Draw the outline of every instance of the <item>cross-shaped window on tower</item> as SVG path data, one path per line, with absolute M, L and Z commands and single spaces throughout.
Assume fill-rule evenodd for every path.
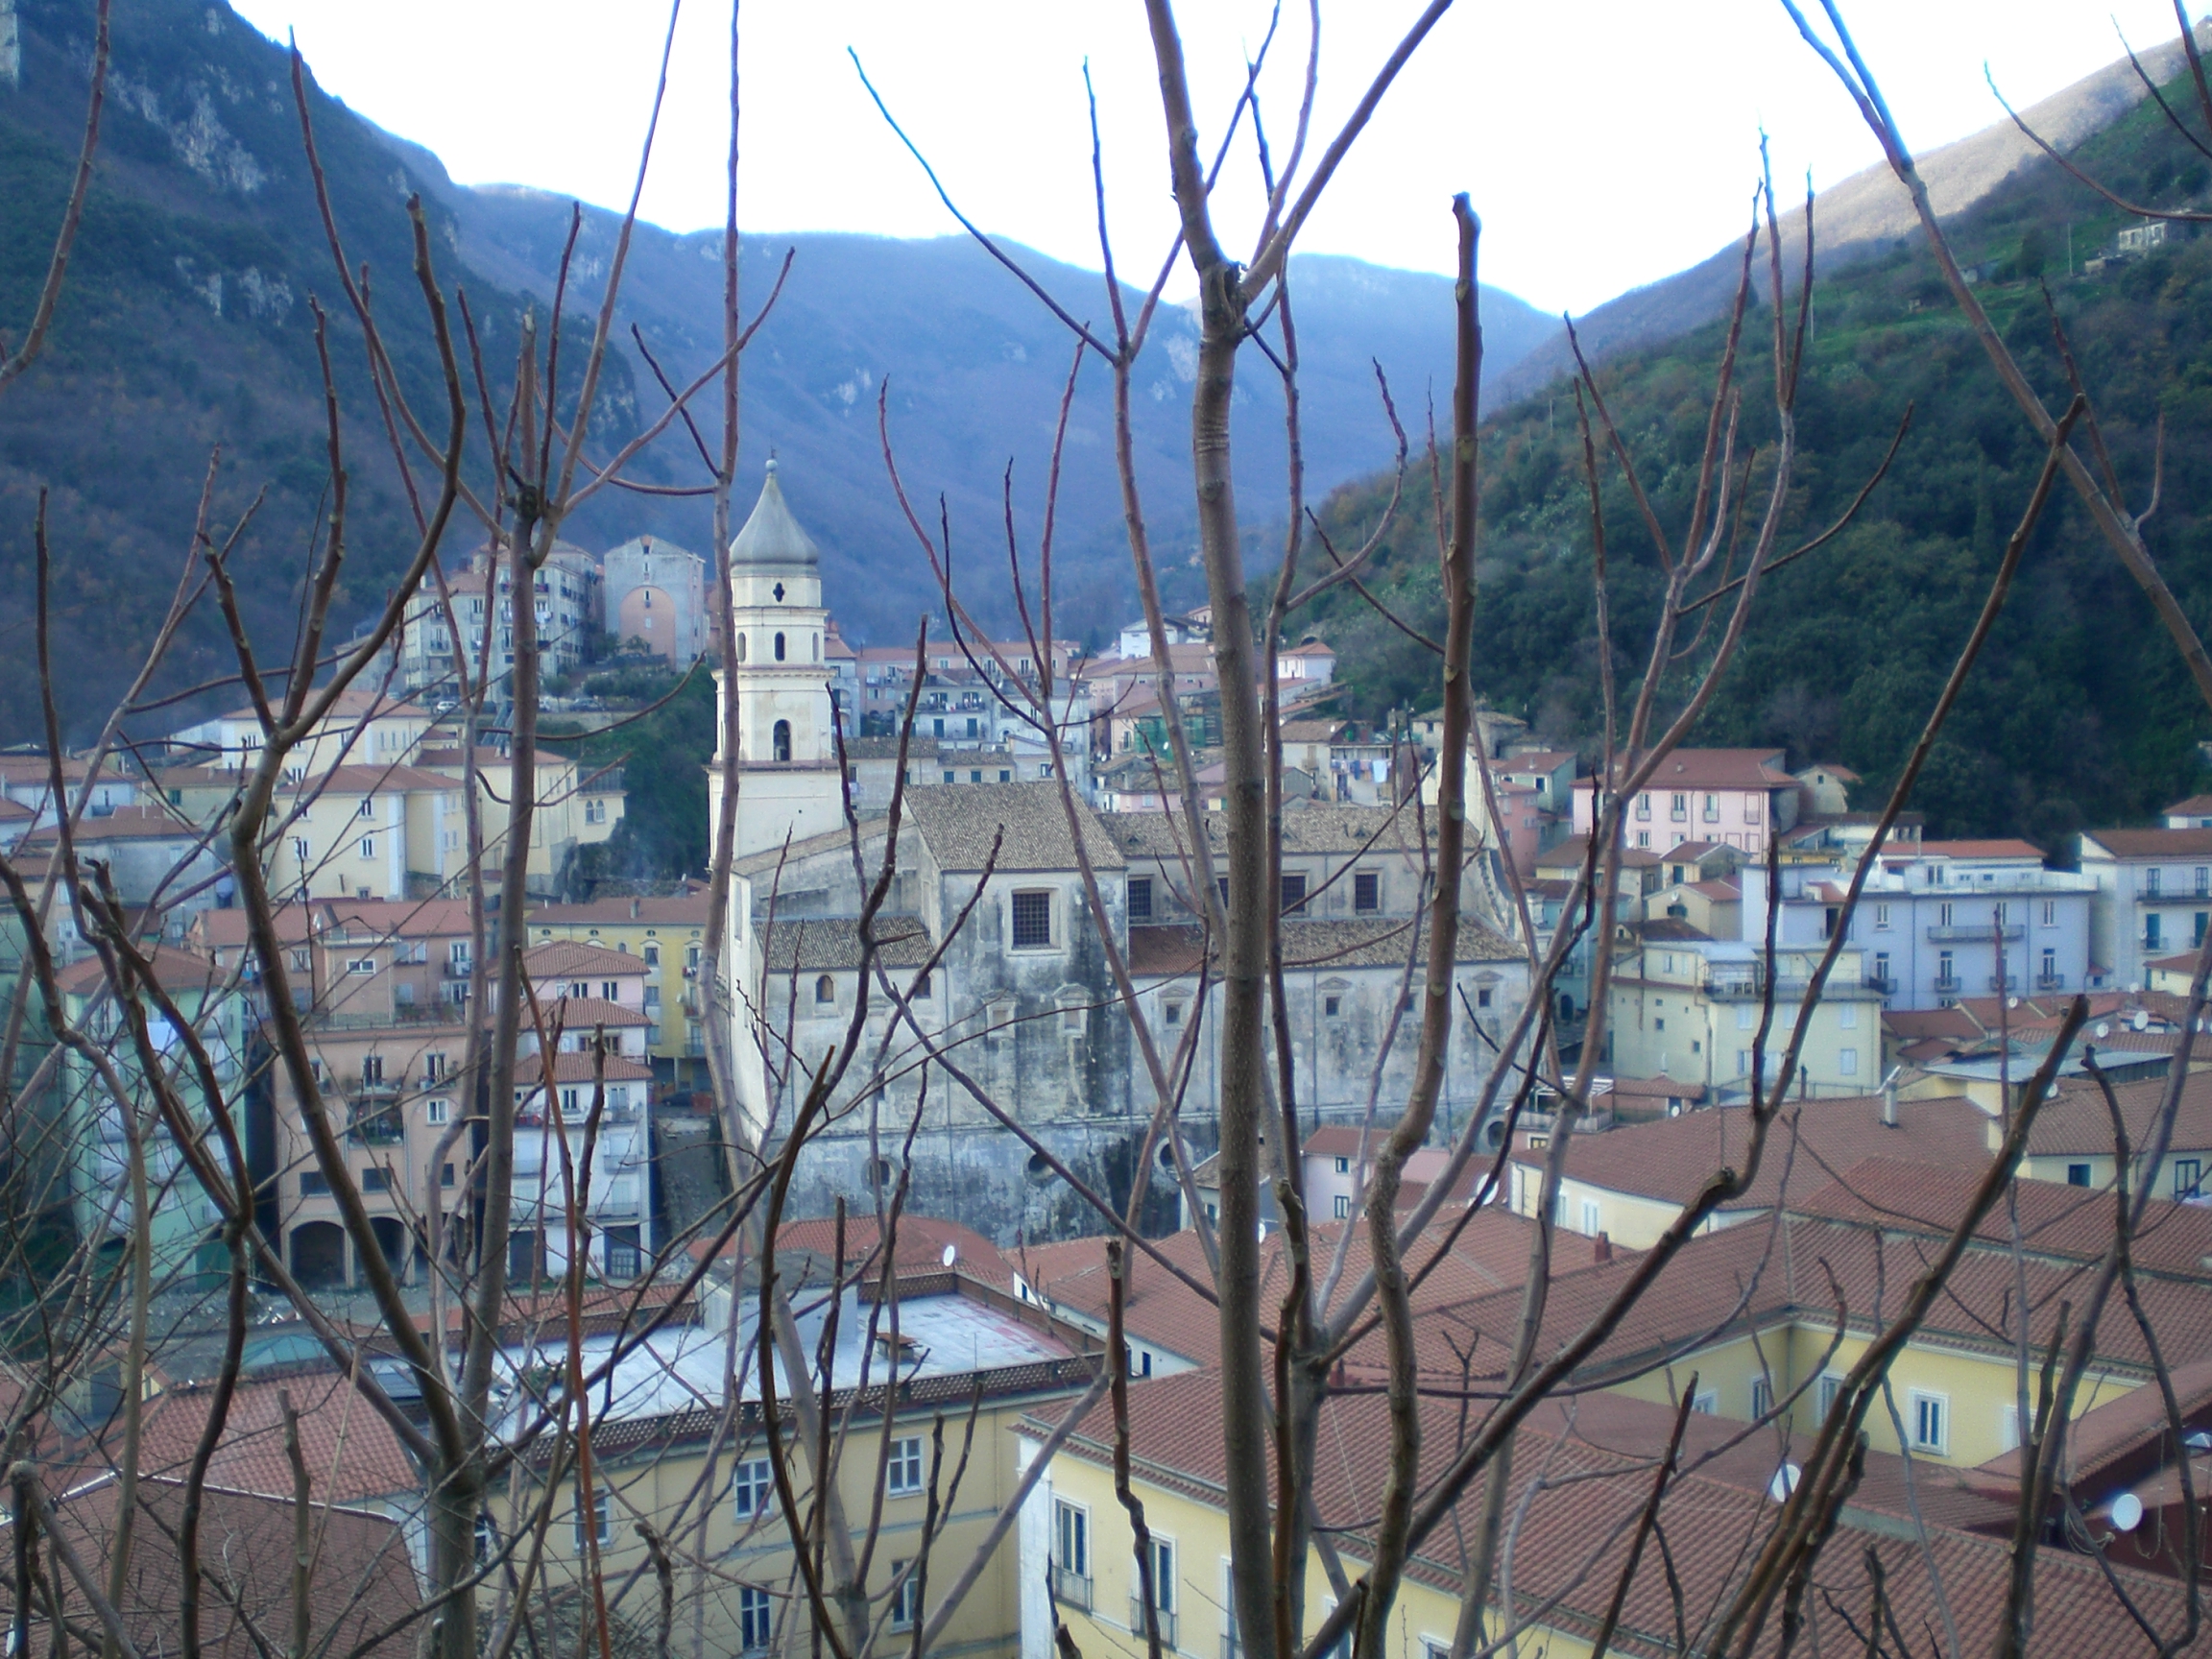
M 780 581 L 772 589 L 773 596 L 778 602 L 781 602 L 785 596 L 785 589 Z

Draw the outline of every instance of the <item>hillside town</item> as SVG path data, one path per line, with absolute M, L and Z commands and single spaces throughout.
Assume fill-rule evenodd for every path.
M 317 1110 L 344 1136 L 377 1251 L 425 1314 L 482 1141 L 456 1077 L 497 1011 L 477 952 L 517 950 L 528 1007 L 517 1077 L 506 1377 L 560 1357 L 540 1300 L 571 1275 L 593 1307 L 633 1288 L 662 1310 L 658 1334 L 619 1353 L 586 1318 L 583 1353 L 611 1364 L 598 1492 L 547 1570 L 643 1563 L 636 1539 L 717 1461 L 725 1400 L 729 1342 L 757 1346 L 757 1264 L 709 1241 L 731 1177 L 706 1064 L 709 1009 L 733 1022 L 738 1134 L 775 1147 L 809 1082 L 784 1056 L 832 1046 L 878 978 L 905 1010 L 793 1165 L 777 1258 L 822 1292 L 802 1323 L 833 1395 L 881 1418 L 882 1474 L 845 1473 L 848 1505 L 921 1506 L 928 1414 L 973 1404 L 974 1513 L 1019 1508 L 1011 1535 L 948 1531 L 993 1559 L 938 1630 L 963 1648 L 1027 1651 L 1059 1622 L 1102 1641 L 1233 1653 L 1216 1434 L 1219 1333 L 1194 1281 L 1218 1216 L 1219 1009 L 1192 842 L 1222 855 L 1220 699 L 1205 613 L 1172 619 L 1165 665 L 1138 624 L 1102 651 L 961 637 L 908 650 L 845 645 L 826 603 L 819 547 L 788 508 L 774 465 L 731 552 L 733 640 L 708 615 L 704 561 L 664 543 L 559 552 L 541 580 L 541 655 L 565 671 L 614 652 L 710 670 L 740 744 L 707 760 L 709 813 L 738 792 L 726 959 L 709 961 L 705 873 L 630 891 L 579 891 L 576 857 L 624 820 L 622 772 L 544 757 L 528 847 L 508 846 L 499 732 L 464 753 L 436 602 L 426 589 L 376 690 L 348 693 L 301 747 L 262 851 L 321 1099 L 301 1101 L 272 1054 L 256 956 L 222 831 L 259 740 L 254 711 L 236 709 L 115 757 L 7 755 L 5 853 L 36 870 L 60 843 L 150 920 L 149 959 L 234 1087 L 259 1226 L 294 1280 L 344 1301 L 366 1268 L 302 1124 Z M 2017 1207 L 2036 1345 L 2102 1251 L 2116 1180 L 2153 1203 L 2136 1264 L 2189 1438 L 2176 1443 L 2138 1332 L 2107 1325 L 2076 1403 L 2076 1479 L 2151 1599 L 2180 1594 L 2157 1533 L 2179 1526 L 2176 1480 L 2212 1423 L 2212 1065 L 2190 1049 L 2189 988 L 2212 912 L 2212 794 L 2175 802 L 2154 825 L 2087 830 L 2065 862 L 2024 839 L 1932 840 L 1912 810 L 1884 828 L 1850 768 L 1779 749 L 1677 748 L 1622 805 L 1618 842 L 1592 848 L 1613 783 L 1587 755 L 1481 708 L 1468 742 L 1455 1000 L 1436 1125 L 1397 1193 L 1437 1263 L 1413 1300 L 1423 1374 L 1475 1381 L 1520 1318 L 1534 1227 L 1551 1223 L 1549 1321 L 1598 1304 L 1747 1137 L 1757 1090 L 1786 1097 L 1789 1145 L 1669 1263 L 1650 1299 L 1576 1371 L 1580 1404 L 1530 1419 L 1546 1467 L 1598 1473 L 1661 1439 L 1687 1389 L 1703 1502 L 1749 1517 L 1875 1333 L 1884 1253 L 1925 1251 L 1956 1215 L 2081 995 L 2090 1017 L 2020 1155 Z M 1415 1048 L 1399 1023 L 1434 879 L 1441 718 L 1418 713 L 1375 730 L 1334 713 L 1334 656 L 1313 637 L 1278 651 L 1283 987 L 1301 1095 L 1293 1162 L 1316 1245 L 1363 1259 L 1358 1223 L 1383 1142 L 1374 1105 L 1408 1087 Z M 1989 1223 L 1970 1240 L 1949 1310 L 1913 1334 L 1843 1525 L 1884 1551 L 1916 1513 L 1939 1542 L 1951 1597 L 1971 1606 L 1997 1594 L 2023 1476 L 2013 1348 L 1997 1337 L 2019 1258 Z M 220 1281 L 219 1211 L 172 1148 L 147 1234 L 177 1332 L 159 1351 L 149 1479 L 189 1455 L 206 1360 L 192 1288 Z M 60 1050 L 46 1091 L 55 1224 L 91 1240 L 130 1237 L 125 1120 L 82 1055 Z M 711 1544 L 736 1576 L 688 1590 L 709 1652 L 752 1652 L 784 1626 L 769 1464 L 740 1442 Z M 1109 1330 L 1106 1243 L 1077 1187 L 1125 1193 L 1154 1114 L 1123 997 L 1167 1034 L 1196 1033 L 1145 1231 L 1156 1241 Z M 361 1518 L 333 1553 L 373 1580 L 423 1551 L 410 1455 L 367 1415 L 327 1458 L 323 1501 Z M 349 1386 L 271 1334 L 251 1352 L 219 1456 L 243 1516 L 284 1501 L 265 1447 L 291 1389 L 344 1413 Z M 1110 1339 L 1122 1345 L 1156 1571 L 1141 1585 L 1117 1546 L 1112 1425 L 1054 1423 L 1097 1379 Z M 1539 983 L 1561 1061 L 1592 1078 L 1564 1164 L 1550 1154 L 1560 1105 L 1480 1089 Z M 1590 1514 L 1539 1508 L 1520 1542 L 1522 1584 L 1557 1640 L 1581 1640 L 1602 1614 L 1574 1564 Z M 100 960 L 55 906 L 50 939 L 71 1024 L 120 1040 Z M 1450 1643 L 1457 1567 L 1416 1556 L 1403 1604 L 1437 1653 Z M 2157 1160 L 2119 1161 L 2101 1088 L 2140 1147 L 2178 1060 L 2190 1072 Z M 503 624 L 513 598 L 482 559 L 453 609 Z M 1357 1393 L 1331 1407 L 1327 1432 L 1354 1446 L 1385 1431 Z M 1324 1488 L 1329 1512 L 1358 1513 L 1376 1495 L 1353 1461 Z M 1589 925 L 1593 872 L 1609 856 L 1621 872 L 1608 933 Z M 980 1086 L 931 1099 L 929 1061 L 951 1051 Z M 930 1617 L 891 1562 L 891 1628 Z M 508 859 L 525 859 L 523 914 L 495 911 Z M 1339 1362 L 1351 1378 L 1384 1364 L 1370 1338 Z M 1171 695 L 1192 768 L 1179 766 L 1161 698 Z M 868 906 L 887 856 L 901 873 L 889 904 Z M 1270 1196 L 1266 1271 L 1286 1269 Z M 897 1354 L 863 1339 L 891 1310 Z M 1719 1561 L 1676 1566 L 1709 1594 Z M 1782 1078 L 1775 1030 L 1801 1038 Z M 525 1455 L 522 1488 L 558 1471 Z
M 1720 53 L 1663 10 L 1566 14 L 1298 9 L 870 8 L 533 13 L 489 0 L 401 17 L 265 0 L 0 0 L 0 550 L 16 602 L 0 616 L 0 1543 L 5 1659 L 2013 1659 L 2212 1651 L 2212 19 L 2024 0 L 2002 25 L 1870 2 L 1753 9 Z M 1575 60 L 1575 114 L 1527 63 Z

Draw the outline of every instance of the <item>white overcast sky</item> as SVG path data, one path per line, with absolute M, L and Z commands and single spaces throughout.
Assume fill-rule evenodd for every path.
M 1779 194 L 1833 183 L 1878 158 L 1852 107 L 1773 0 L 1461 1 L 1439 25 L 1356 149 L 1302 246 L 1420 270 L 1450 269 L 1449 194 L 1466 188 L 1484 221 L 1482 276 L 1548 309 L 1582 309 L 1702 258 L 1740 231 L 1762 127 L 1771 135 Z M 985 228 L 1094 270 L 1099 264 L 1080 71 L 1087 57 L 1098 89 L 1118 264 L 1147 281 L 1172 231 L 1155 77 L 1141 6 L 1047 0 L 752 0 L 743 10 L 744 120 L 739 222 L 749 233 L 833 229 L 920 237 L 957 228 L 867 99 L 846 52 L 850 46 L 964 208 Z M 322 84 L 378 124 L 435 150 L 460 182 L 521 182 L 613 207 L 628 200 L 667 12 L 639 0 L 236 0 L 239 13 L 277 39 L 293 29 Z M 2114 19 L 2140 49 L 2175 34 L 2169 0 L 1859 0 L 1846 12 L 1911 143 L 1923 150 L 2003 118 L 1982 77 L 1984 61 L 2015 104 L 2033 102 L 2121 55 Z M 641 211 L 676 230 L 722 223 L 728 4 L 685 0 L 662 127 Z M 1318 128 L 1333 130 L 1420 7 L 1412 0 L 1325 0 Z M 1180 9 L 1210 154 L 1270 11 L 1261 0 L 1209 0 Z M 1288 4 L 1263 88 L 1274 153 L 1284 155 L 1306 51 L 1305 14 Z M 1249 165 L 1224 188 L 1251 199 Z

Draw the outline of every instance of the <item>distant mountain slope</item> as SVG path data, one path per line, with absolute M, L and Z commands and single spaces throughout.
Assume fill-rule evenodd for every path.
M 857 637 L 902 636 L 932 598 L 926 565 L 889 485 L 878 431 L 876 396 L 888 379 L 892 442 L 910 494 L 931 503 L 944 493 L 978 608 L 1009 622 L 1001 491 L 1012 461 L 1018 523 L 1029 550 L 1041 526 L 1044 475 L 1072 339 L 1020 283 L 964 234 L 914 241 L 844 234 L 748 233 L 742 287 L 748 308 L 763 303 L 785 251 L 795 253 L 790 280 L 745 363 L 742 417 L 753 462 L 777 449 L 785 489 L 825 547 L 830 601 Z M 1451 281 L 1334 256 L 1298 255 L 1292 264 L 1309 478 L 1315 495 L 1387 462 L 1392 445 L 1371 368 L 1379 360 L 1407 415 L 1452 372 Z M 1063 472 L 1057 571 L 1070 628 L 1110 629 L 1134 603 L 1112 448 L 1110 378 L 1094 357 L 1083 370 Z M 1199 591 L 1190 554 L 1187 393 L 1195 358 L 1195 320 L 1173 306 L 1159 314 L 1141 371 L 1135 448 L 1146 511 L 1178 600 L 1196 602 Z M 719 347 L 720 233 L 675 234 L 645 226 L 636 234 L 620 309 L 678 379 L 710 361 Z M 541 291 L 553 282 L 570 204 L 540 191 L 440 184 L 440 198 L 459 225 L 461 255 L 501 282 Z M 1247 351 L 1240 378 L 1237 478 L 1253 520 L 1281 515 L 1284 455 L 1280 381 L 1258 351 Z M 1503 291 L 1483 290 L 1492 374 L 1558 331 L 1558 323 Z M 1006 250 L 1073 315 L 1106 326 L 1102 278 L 1009 242 Z M 601 269 L 619 227 L 613 214 L 588 210 L 580 255 Z M 700 512 L 662 509 L 663 532 L 703 549 L 707 537 Z M 406 144 L 410 171 L 428 175 L 436 160 Z
M 1574 321 L 1586 353 L 1596 358 L 1685 332 L 1724 312 L 1732 301 L 1741 270 L 1741 241 L 1684 271 L 1622 295 Z M 1917 224 L 1910 197 L 1885 163 L 1869 167 L 1816 194 L 1815 205 L 1816 259 L 1826 273 L 1879 254 L 1897 239 L 1917 234 Z M 1969 136 L 1916 157 L 1934 207 L 1944 220 L 1970 209 L 2041 155 L 2008 117 Z M 2145 102 L 2145 92 L 2134 69 L 2124 57 L 2023 111 L 2023 119 L 2061 152 L 2071 150 Z M 1534 392 L 1574 366 L 1563 331 L 1522 355 L 1501 377 L 1500 394 L 1507 398 Z M 2162 84 L 2183 73 L 2186 61 L 2177 39 L 2138 53 L 2146 71 Z M 1804 211 L 1800 204 L 1780 216 L 1784 248 L 1802 249 Z M 2200 44 L 2212 44 L 2212 21 L 2198 24 Z
M 1916 238 L 1822 276 L 1796 420 L 1800 450 L 1783 549 L 1836 518 L 1878 467 L 1909 404 L 1916 413 L 1895 461 L 1848 530 L 1763 585 L 1742 650 L 1700 723 L 1696 742 L 1787 746 L 1793 764 L 1837 759 L 1864 775 L 1870 805 L 1894 780 L 1976 615 L 2043 456 Z M 2055 850 L 2084 826 L 2147 820 L 2167 803 L 2201 788 L 2212 720 L 2148 604 L 2068 491 L 2059 489 L 2027 552 L 2017 584 L 1911 800 L 1935 835 L 2025 834 Z M 1947 227 L 1960 260 L 1984 267 L 1983 303 L 2048 404 L 2064 403 L 2070 384 L 2055 346 L 2045 290 L 2063 324 L 2133 511 L 2147 506 L 2162 432 L 2163 488 L 2144 532 L 2160 569 L 2200 629 L 2212 614 L 2212 236 L 2185 238 L 2183 226 L 2149 255 L 2085 269 L 2128 221 L 2046 160 L 2021 169 Z M 1588 500 L 1574 419 L 1534 399 L 1504 411 L 1484 431 L 1474 689 L 1553 742 L 1594 753 L 1602 726 Z M 1725 325 L 1717 321 L 1664 342 L 1621 349 L 1598 374 L 1662 521 L 1677 537 L 1688 516 Z M 2075 152 L 2091 173 L 2132 200 L 2201 212 L 2212 200 L 2212 161 L 2176 135 L 2146 101 Z M 1295 623 L 1320 630 L 1338 648 L 1350 710 L 1372 715 L 1433 695 L 1433 658 L 1340 589 Z M 1623 707 L 1636 695 L 1664 577 L 1617 467 L 1603 466 L 1613 659 Z M 1368 580 L 1381 597 L 1431 637 L 1443 624 L 1425 479 L 1418 481 Z M 1740 452 L 1773 453 L 1771 335 L 1763 325 L 1745 330 Z M 1322 513 L 1341 540 L 1358 541 L 1381 512 L 1386 482 L 1342 492 Z M 1660 689 L 1660 709 L 1675 709 L 1717 627 Z M 2070 277 L 2063 252 L 2069 225 L 2079 267 Z
M 237 562 L 251 627 L 276 652 L 296 617 L 298 573 L 326 481 L 310 297 L 322 297 L 351 428 L 349 565 L 337 605 L 341 631 L 370 613 L 413 541 L 412 516 L 388 458 L 301 158 L 285 53 L 222 5 L 199 0 L 115 0 L 113 74 L 94 189 L 55 331 L 37 367 L 0 397 L 0 582 L 22 602 L 0 609 L 0 743 L 36 737 L 41 725 L 31 663 L 32 526 L 41 490 L 49 498 L 61 712 L 77 734 L 125 687 L 187 564 L 193 514 L 211 452 L 222 447 L 214 514 L 220 531 L 262 495 Z M 1070 354 L 1062 330 L 1015 281 L 966 240 L 752 235 L 745 296 L 759 304 L 786 246 L 797 250 L 790 286 L 746 364 L 746 501 L 771 447 L 782 453 L 787 490 L 827 550 L 831 601 L 857 638 L 903 637 L 937 595 L 892 496 L 876 432 L 875 395 L 889 377 L 893 437 L 911 493 L 929 517 L 946 497 L 961 576 L 994 622 L 1012 621 L 998 490 L 1011 459 L 1022 535 L 1034 544 L 1046 450 Z M 466 288 L 495 383 L 507 373 L 523 305 L 546 306 L 569 204 L 536 191 L 457 188 L 429 152 L 390 137 L 318 91 L 311 95 L 321 151 L 350 257 L 371 265 L 377 303 L 415 396 L 432 409 L 442 395 L 410 269 L 405 196 L 424 193 L 442 278 Z M 1380 356 L 1406 403 L 1450 368 L 1449 283 L 1342 260 L 1299 261 L 1310 470 L 1315 493 L 1383 465 L 1390 446 L 1366 363 Z M 92 0 L 8 0 L 16 44 L 0 72 L 0 328 L 19 329 L 41 279 L 84 119 L 93 17 Z M 718 349 L 718 235 L 678 235 L 641 228 L 598 433 L 612 448 L 661 397 L 625 333 L 635 321 L 673 373 L 687 376 Z M 1116 626 L 1132 603 L 1102 372 L 1091 364 L 1074 417 L 1058 552 L 1062 624 L 1073 632 Z M 1170 309 L 1148 353 L 1137 443 L 1146 505 L 1174 593 L 1194 598 L 1184 413 L 1193 328 Z M 608 493 L 567 527 L 572 540 L 597 548 L 647 530 L 709 551 L 704 502 Z M 1255 522 L 1280 513 L 1280 396 L 1253 352 L 1238 416 L 1240 477 Z M 156 689 L 182 691 L 232 666 L 212 611 L 186 632 Z M 1491 294 L 1492 362 L 1502 365 L 1551 325 L 1518 300 Z M 1015 251 L 1079 316 L 1104 315 L 1097 276 Z M 589 312 L 615 221 L 589 213 L 573 303 Z M 698 481 L 687 444 L 668 438 L 643 463 L 648 482 Z M 479 537 L 466 524 L 446 547 L 457 563 Z M 139 723 L 156 732 L 187 716 L 166 708 Z

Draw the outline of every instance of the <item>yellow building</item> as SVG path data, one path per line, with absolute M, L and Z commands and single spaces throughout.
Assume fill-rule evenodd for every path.
M 593 944 L 637 957 L 646 965 L 645 1007 L 652 1022 L 646 1041 L 658 1075 L 662 1081 L 705 1087 L 704 1039 L 699 1023 L 698 980 L 709 899 L 703 884 L 690 883 L 679 894 L 656 897 L 611 898 L 582 904 L 541 906 L 528 913 L 528 938 L 534 943 L 560 941 Z
M 1019 1470 L 1014 1422 L 1089 1386 L 1099 1363 L 1090 1342 L 1036 1308 L 1023 1309 L 992 1281 L 1004 1271 L 994 1250 L 967 1230 L 911 1220 L 902 1229 L 899 1310 L 900 1386 L 885 1414 L 889 1315 L 873 1308 L 851 1285 L 869 1248 L 872 1227 L 857 1219 L 848 1235 L 847 1290 L 840 1296 L 830 1387 L 840 1406 L 869 1378 L 836 1465 L 838 1493 L 854 1531 L 864 1531 L 878 1502 L 880 1517 L 864 1586 L 892 1650 L 902 1650 L 1014 1495 Z M 582 1508 L 573 1465 L 555 1472 L 555 1521 L 547 1535 L 548 1578 L 555 1599 L 580 1588 L 594 1543 L 611 1585 L 650 1565 L 638 1520 L 696 1550 L 705 1491 L 704 1570 L 678 1569 L 676 1630 L 704 1636 L 706 1652 L 803 1651 L 812 1617 L 796 1574 L 758 1409 L 756 1351 L 734 1436 L 722 1441 L 709 1476 L 706 1456 L 725 1415 L 721 1403 L 730 1299 L 726 1279 L 704 1326 L 670 1327 L 619 1361 L 596 1420 L 594 1503 Z M 1011 1659 L 1018 1643 L 1017 1544 L 1005 1538 L 929 1651 Z M 803 1277 L 792 1254 L 782 1255 L 778 1270 L 817 1290 L 793 1296 L 810 1353 L 822 1337 L 829 1268 L 819 1256 Z M 528 1380 L 565 1362 L 563 1342 L 508 1351 L 502 1369 Z M 921 1585 L 906 1569 L 918 1558 L 933 1485 L 940 1501 L 939 1531 Z M 757 1292 L 748 1285 L 737 1301 L 741 1351 L 753 1349 Z M 525 1483 L 544 1479 L 555 1436 L 545 1435 L 523 1464 Z M 801 1452 L 790 1465 L 800 1505 L 810 1503 L 809 1461 Z M 588 1369 L 607 1359 L 611 1336 L 585 1340 Z M 517 1433 L 531 1420 L 525 1406 L 501 1428 Z M 618 1611 L 649 1630 L 652 1612 Z M 493 1516 L 503 1534 L 512 1517 L 502 1502 Z M 958 1264 L 942 1266 L 941 1234 Z M 524 1495 L 533 1504 L 544 1488 L 528 1483 Z
M 1773 1012 L 1764 1050 L 1769 1075 L 1778 1067 L 1800 1023 L 1800 1001 L 1826 948 L 1780 949 L 1769 968 L 1759 946 L 1687 937 L 1650 939 L 1619 959 L 1609 988 L 1605 1037 L 1614 1072 L 1630 1077 L 1667 1076 L 1741 1098 L 1750 1092 L 1754 1046 L 1771 985 Z M 1804 1015 L 1804 1041 L 1789 1089 L 1812 1096 L 1860 1094 L 1877 1083 L 1883 1046 L 1881 994 L 1863 983 L 1862 951 L 1848 947 L 1839 953 L 1819 1000 Z

